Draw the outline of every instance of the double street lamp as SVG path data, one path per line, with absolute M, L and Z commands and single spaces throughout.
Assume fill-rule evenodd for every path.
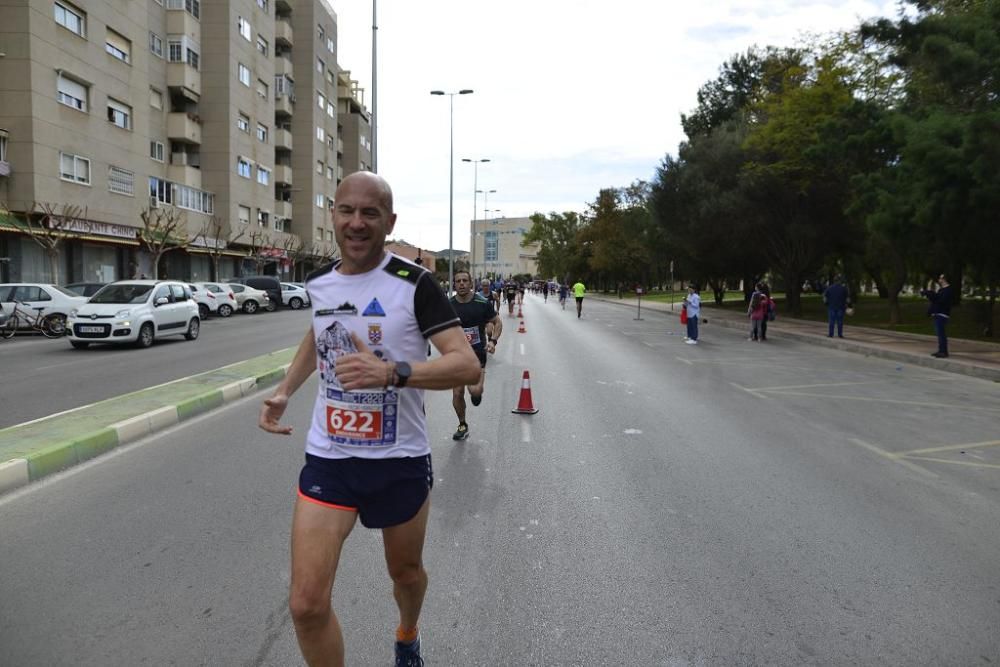
M 453 100 L 455 95 L 462 95 L 474 93 L 473 89 L 462 89 L 456 92 L 447 92 L 440 90 L 436 90 L 430 91 L 430 95 L 449 96 L 450 124 L 450 142 L 449 165 L 449 255 L 448 259 L 449 265 L 449 274 L 448 293 L 450 294 L 454 284 L 453 215 L 453 201 L 454 199 L 453 190 Z
M 470 274 L 475 279 L 475 264 L 476 246 L 475 223 L 477 215 L 477 199 L 479 190 L 477 188 L 478 164 L 481 163 L 491 162 L 489 158 L 474 159 L 462 158 L 463 162 L 474 164 L 474 214 L 471 225 L 472 237 L 472 242 L 470 268 Z

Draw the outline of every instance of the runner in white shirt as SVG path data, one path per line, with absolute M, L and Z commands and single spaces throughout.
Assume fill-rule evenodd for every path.
M 293 518 L 290 609 L 302 653 L 308 665 L 344 665 L 344 645 L 339 623 L 331 607 L 331 594 L 342 547 L 359 517 L 365 527 L 382 529 L 386 560 L 400 617 L 395 649 L 397 665 L 422 665 L 417 625 L 428 579 L 421 560 L 433 477 L 423 406 L 423 389 L 446 389 L 475 383 L 481 374 L 478 361 L 463 333 L 459 319 L 432 275 L 420 266 L 384 251 L 384 240 L 395 226 L 391 190 L 383 178 L 369 172 L 349 174 L 336 190 L 333 221 L 342 259 L 309 276 L 306 285 L 312 301 L 313 322 L 282 381 L 261 408 L 259 426 L 269 432 L 288 435 L 293 428 L 279 423 L 290 397 L 318 367 L 320 379 Z M 427 339 L 439 350 L 440 356 L 428 361 Z

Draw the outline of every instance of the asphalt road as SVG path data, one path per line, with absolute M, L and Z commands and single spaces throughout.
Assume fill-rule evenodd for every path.
M 432 581 L 421 626 L 429 665 L 974 665 L 1000 660 L 1000 591 L 998 581 L 1000 469 L 995 438 L 1000 388 L 991 383 L 789 342 L 753 345 L 733 331 L 705 327 L 701 346 L 683 345 L 674 322 L 606 304 L 585 303 L 584 318 L 529 297 L 523 335 L 511 319 L 489 368 L 484 403 L 470 410 L 471 439 L 452 443 L 455 422 L 448 391 L 426 394 L 435 470 L 435 486 L 426 558 Z M 286 608 L 288 521 L 315 384 L 310 381 L 293 401 L 288 420 L 299 428 L 290 439 L 264 435 L 254 427 L 259 397 L 247 399 L 0 500 L 0 652 L 8 665 L 301 665 Z M 388 665 L 396 619 L 378 534 L 358 527 L 347 545 L 333 600 L 344 625 L 349 665 Z M 530 370 L 535 416 L 514 416 L 523 370 Z
M 309 311 L 282 309 L 273 313 L 235 314 L 229 318 L 213 317 L 203 322 L 199 338 L 192 342 L 176 336 L 166 338 L 143 350 L 128 346 L 96 345 L 84 350 L 73 349 L 66 338 L 50 340 L 40 336 L 20 335 L 13 339 L 0 341 L 0 363 L 4 380 L 0 385 L 0 428 L 6 427 L 217 368 L 256 356 L 297 345 L 309 325 Z

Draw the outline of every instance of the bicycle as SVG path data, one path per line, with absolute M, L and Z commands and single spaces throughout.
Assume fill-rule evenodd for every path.
M 20 301 L 15 301 L 15 306 L 8 319 L 0 328 L 0 338 L 11 339 L 19 329 L 27 329 L 41 333 L 46 337 L 52 339 L 62 337 L 65 333 L 65 321 L 61 316 L 57 315 L 42 316 L 43 308 L 34 308 Z M 33 315 L 18 306 L 32 309 L 37 312 Z

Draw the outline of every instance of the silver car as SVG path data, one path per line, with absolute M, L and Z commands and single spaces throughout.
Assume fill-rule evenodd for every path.
M 264 291 L 236 283 L 227 283 L 226 285 L 231 289 L 236 299 L 238 306 L 244 313 L 251 314 L 256 312 L 262 308 L 267 309 L 271 306 L 268 294 Z

